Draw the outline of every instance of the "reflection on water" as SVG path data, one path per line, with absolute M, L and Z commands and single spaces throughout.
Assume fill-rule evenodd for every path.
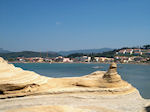
M 15 66 L 20 67 L 26 70 L 31 70 L 36 72 L 42 75 L 44 75 L 50 77 L 74 77 L 79 76 L 86 75 L 92 72 L 99 70 L 103 71 L 108 69 L 109 65 L 107 64 L 57 64 L 39 63 L 16 63 Z M 143 97 L 146 98 L 150 98 L 150 65 L 142 65 L 124 64 L 119 64 L 118 67 L 118 73 L 123 77 L 121 78 L 127 81 L 137 88 L 139 88 L 138 89 Z

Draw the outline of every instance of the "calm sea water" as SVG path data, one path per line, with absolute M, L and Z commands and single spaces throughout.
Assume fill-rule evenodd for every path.
M 100 70 L 106 70 L 110 67 L 109 66 L 108 64 L 57 64 L 39 63 L 18 63 L 14 64 L 16 67 L 20 67 L 24 69 L 25 70 L 30 70 L 35 71 L 35 72 L 45 76 L 52 77 L 74 77 L 79 76 L 86 75 L 95 71 Z M 118 71 L 118 73 L 123 77 L 121 78 L 127 81 L 137 88 L 139 89 L 141 95 L 145 98 L 150 98 L 150 65 L 142 65 L 124 64 L 119 64 Z M 101 66 L 104 68 L 92 68 L 96 66 Z

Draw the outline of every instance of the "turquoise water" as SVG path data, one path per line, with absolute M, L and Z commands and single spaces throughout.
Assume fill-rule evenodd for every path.
M 39 63 L 16 63 L 15 66 L 23 68 L 25 70 L 30 70 L 35 71 L 35 72 L 45 76 L 52 77 L 75 77 L 79 76 L 86 75 L 95 71 L 100 70 L 107 70 L 109 66 L 108 64 L 57 64 Z M 142 65 L 124 64 L 119 64 L 118 71 L 118 73 L 123 77 L 121 78 L 127 81 L 137 88 L 139 89 L 141 95 L 145 98 L 150 98 L 150 65 Z M 96 66 L 100 66 L 103 68 L 92 68 Z

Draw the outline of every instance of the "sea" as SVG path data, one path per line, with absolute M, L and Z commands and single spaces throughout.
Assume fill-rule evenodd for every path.
M 35 72 L 41 75 L 51 77 L 57 77 L 55 78 L 62 77 L 76 77 L 86 75 L 91 73 L 95 71 L 104 71 L 108 70 L 109 66 L 109 64 L 95 64 L 73 63 L 51 63 L 53 64 L 45 63 L 16 63 L 14 64 L 16 67 L 20 67 L 24 69 L 25 70 L 30 70 Z M 139 90 L 139 91 L 143 98 L 147 98 L 150 99 L 150 65 L 146 65 L 130 64 L 118 64 L 118 73 L 121 75 L 122 79 L 130 83 Z

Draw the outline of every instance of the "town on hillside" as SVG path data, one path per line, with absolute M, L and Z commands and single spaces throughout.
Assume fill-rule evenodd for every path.
M 16 57 L 16 59 L 12 61 L 18 63 L 108 63 L 112 62 L 123 63 L 131 63 L 135 64 L 137 63 L 150 64 L 150 49 L 149 47 L 143 48 L 123 48 L 116 50 L 106 52 L 102 53 L 98 53 L 94 54 L 95 53 L 87 54 L 79 53 L 71 54 L 67 56 L 63 56 L 49 57 Z

